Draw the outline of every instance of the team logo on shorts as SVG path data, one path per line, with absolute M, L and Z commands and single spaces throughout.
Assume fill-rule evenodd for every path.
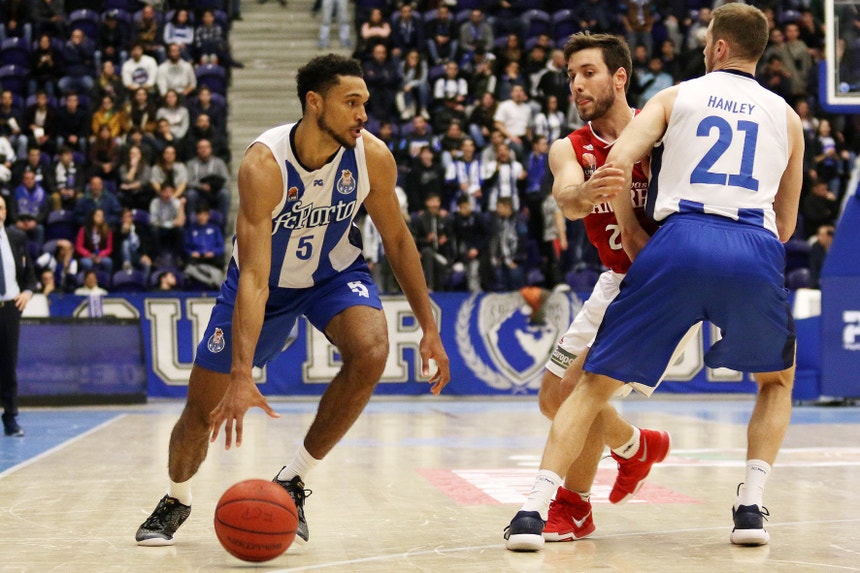
M 293 186 L 288 189 L 287 194 L 287 200 L 291 202 L 296 200 L 298 199 L 299 191 L 297 187 Z
M 221 328 L 216 328 L 214 332 L 210 337 L 207 342 L 207 347 L 210 352 L 214 353 L 218 353 L 222 351 L 225 347 L 225 343 L 224 334 Z
M 347 195 L 355 191 L 357 183 L 353 176 L 352 172 L 348 169 L 342 169 L 340 177 L 337 182 L 336 187 L 339 193 Z

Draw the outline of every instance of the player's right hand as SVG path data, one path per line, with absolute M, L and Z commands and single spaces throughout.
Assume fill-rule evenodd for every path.
M 216 442 L 221 424 L 224 424 L 225 438 L 225 449 L 229 450 L 233 441 L 233 430 L 235 426 L 236 438 L 235 442 L 237 447 L 241 446 L 243 435 L 243 422 L 244 416 L 248 409 L 256 406 L 264 410 L 269 417 L 280 418 L 279 414 L 272 409 L 255 384 L 249 373 L 246 381 L 233 378 L 220 402 L 210 414 L 210 431 L 211 435 L 210 442 Z
M 625 180 L 624 173 L 621 169 L 612 167 L 610 163 L 597 168 L 588 180 L 583 190 L 585 197 L 595 205 L 610 202 L 624 187 Z

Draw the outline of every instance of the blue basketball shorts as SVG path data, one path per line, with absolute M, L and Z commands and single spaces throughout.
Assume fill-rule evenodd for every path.
M 619 295 L 610 303 L 584 366 L 585 371 L 605 375 L 620 381 L 636 382 L 651 387 L 657 386 L 677 345 L 689 328 L 698 322 L 708 320 L 721 329 L 722 338 L 705 353 L 705 364 L 711 368 L 724 367 L 740 371 L 766 372 L 783 370 L 795 364 L 795 329 L 784 283 L 784 248 L 777 238 L 768 230 L 714 215 L 696 214 L 677 214 L 668 218 L 635 260 L 621 284 Z
M 268 363 L 284 350 L 293 337 L 292 333 L 298 318 L 304 314 L 314 327 L 323 332 L 331 319 L 346 309 L 355 306 L 367 306 L 381 310 L 382 305 L 377 288 L 363 259 L 359 259 L 355 264 L 327 280 L 308 288 L 294 289 L 271 287 L 265 311 L 264 321 L 255 352 L 254 365 L 260 367 Z M 231 261 L 226 278 L 221 289 L 204 335 L 197 348 L 195 363 L 214 372 L 230 373 L 232 359 L 232 322 L 238 284 L 239 268 Z

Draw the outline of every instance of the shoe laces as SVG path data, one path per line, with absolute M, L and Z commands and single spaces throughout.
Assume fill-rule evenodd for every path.
M 162 499 L 159 503 L 155 510 L 146 520 L 142 526 L 148 529 L 161 528 L 164 524 L 164 518 L 168 516 L 174 505 L 169 499 Z

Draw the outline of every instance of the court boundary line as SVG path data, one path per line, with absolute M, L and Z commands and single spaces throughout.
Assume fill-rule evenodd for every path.
M 367 557 L 272 570 L 268 573 L 292 573 L 374 562 L 382 562 L 390 560 L 436 554 L 443 554 L 494 549 L 506 550 L 503 543 L 488 545 L 455 547 L 443 549 L 430 549 Z M 598 541 L 602 539 L 612 539 L 641 536 L 663 535 L 667 534 L 726 530 L 727 536 L 731 525 L 726 523 L 726 526 L 647 531 L 609 534 L 586 538 L 590 541 Z M 778 523 L 768 525 L 768 529 L 787 527 L 860 522 L 860 517 L 850 519 L 805 521 Z M 852 567 L 833 564 L 808 562 L 793 560 L 768 559 L 766 563 L 777 563 L 802 565 L 849 571 L 860 571 L 860 567 Z M 726 546 L 729 550 L 734 547 L 726 540 Z M 754 552 L 756 548 L 742 548 Z M 766 544 L 763 548 L 770 548 Z
M 109 425 L 127 416 L 129 414 L 121 413 L 99 424 L 46 450 L 1 472 L 0 473 L 0 480 L 13 473 L 30 465 L 84 438 L 108 425 Z

